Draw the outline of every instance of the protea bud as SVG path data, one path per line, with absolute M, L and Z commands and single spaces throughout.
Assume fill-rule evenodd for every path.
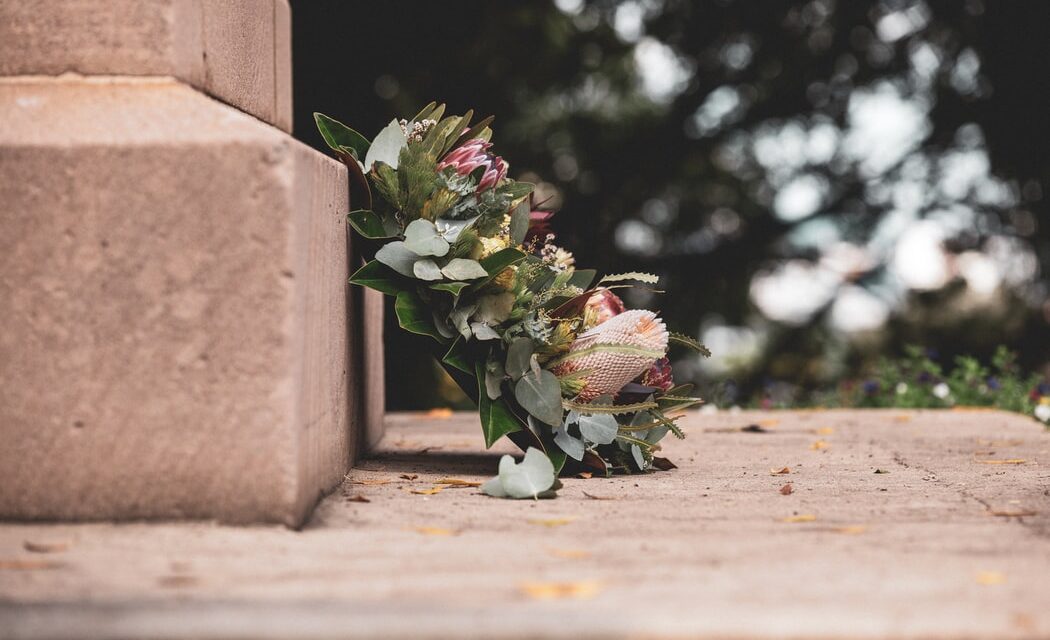
M 481 192 L 495 186 L 506 177 L 508 166 L 503 159 L 488 152 L 492 144 L 481 139 L 476 138 L 466 142 L 447 154 L 437 166 L 439 172 L 451 166 L 458 175 L 464 176 L 472 173 L 479 168 L 484 168 L 476 191 Z
M 552 368 L 552 372 L 559 376 L 581 371 L 588 372 L 583 379 L 585 385 L 577 398 L 584 403 L 603 395 L 615 395 L 627 384 L 649 369 L 656 360 L 665 356 L 668 340 L 668 334 L 664 324 L 653 312 L 645 310 L 632 310 L 621 313 L 578 335 L 561 363 Z
M 589 328 L 600 324 L 625 311 L 625 306 L 621 298 L 608 289 L 601 288 L 597 290 L 590 296 L 585 304 L 583 313 L 584 321 L 584 327 Z
M 666 356 L 653 363 L 651 367 L 641 375 L 638 381 L 643 386 L 656 388 L 666 392 L 674 386 L 673 373 L 669 360 Z

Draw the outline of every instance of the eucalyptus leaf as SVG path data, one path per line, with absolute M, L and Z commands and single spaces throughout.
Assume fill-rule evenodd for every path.
M 498 480 L 500 488 L 489 495 L 501 493 L 506 497 L 518 499 L 537 499 L 555 485 L 556 477 L 553 464 L 541 450 L 530 447 L 521 463 L 515 463 L 514 459 L 507 454 L 500 459 Z
M 398 161 L 401 150 L 407 143 L 407 139 L 398 121 L 394 119 L 376 136 L 369 147 L 363 163 L 365 172 L 371 171 L 375 162 L 382 162 L 396 170 L 398 166 Z
M 631 444 L 631 453 L 633 458 L 639 469 L 644 471 L 646 468 L 645 460 L 640 447 L 636 444 Z
M 515 294 L 511 292 L 504 292 L 480 297 L 478 300 L 478 309 L 476 317 L 477 320 L 491 324 L 499 324 L 507 320 L 510 316 L 514 306 L 515 300 Z
M 524 241 L 528 231 L 530 220 L 530 199 L 525 199 L 515 208 L 511 215 L 510 226 L 510 237 L 513 245 L 521 245 Z
M 432 312 L 433 325 L 437 331 L 443 337 L 449 339 L 457 337 L 456 331 L 450 326 L 447 318 L 442 316 L 438 311 L 432 309 L 431 314 Z
M 509 496 L 503 488 L 501 480 L 499 476 L 496 476 L 483 483 L 480 488 L 481 492 L 489 496 L 499 498 L 506 498 Z
M 560 425 L 562 421 L 561 388 L 556 376 L 548 370 L 542 370 L 536 371 L 529 371 L 519 379 L 515 386 L 515 397 L 518 402 L 527 412 L 548 425 Z
M 476 216 L 463 220 L 457 220 L 439 219 L 434 222 L 437 231 L 444 240 L 451 244 L 456 242 L 463 231 L 469 228 L 478 220 L 480 216 Z
M 449 263 L 442 268 L 442 273 L 451 280 L 471 280 L 485 277 L 489 274 L 477 261 L 463 258 L 453 258 Z
M 407 248 L 403 241 L 393 241 L 384 245 L 376 252 L 375 256 L 376 260 L 389 267 L 400 274 L 411 278 L 415 277 L 413 266 L 419 260 L 419 256 Z
M 488 325 L 482 322 L 472 322 L 470 325 L 473 335 L 479 340 L 490 340 L 499 339 L 500 337 L 498 333 Z
M 519 379 L 530 367 L 530 359 L 533 353 L 533 343 L 531 339 L 526 337 L 521 337 L 513 340 L 508 348 L 506 362 L 506 373 L 515 380 Z
M 454 309 L 449 315 L 449 319 L 453 325 L 460 333 L 464 338 L 469 339 L 473 335 L 467 319 L 473 314 L 476 309 L 476 304 L 472 304 Z
M 615 440 L 618 432 L 618 424 L 614 416 L 606 414 L 599 414 L 595 415 L 580 415 L 578 424 L 581 434 L 585 440 L 598 444 L 610 444 Z
M 450 245 L 446 240 L 439 235 L 434 223 L 423 219 L 412 220 L 405 230 L 405 246 L 410 250 L 420 256 L 434 256 L 439 257 L 444 256 L 448 253 Z
M 584 442 L 568 434 L 567 429 L 564 426 L 554 429 L 554 442 L 560 448 L 570 457 L 578 461 L 582 461 L 586 448 Z
M 485 371 L 485 384 L 488 397 L 493 400 L 497 399 L 502 395 L 502 391 L 501 387 L 505 374 L 503 366 L 498 360 L 492 360 L 487 363 Z
M 413 272 L 416 278 L 427 281 L 434 281 L 443 279 L 440 267 L 430 258 L 418 260 L 413 266 Z

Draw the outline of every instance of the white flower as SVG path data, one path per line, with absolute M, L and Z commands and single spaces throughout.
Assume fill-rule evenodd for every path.
M 938 398 L 943 399 L 947 398 L 950 394 L 950 389 L 946 383 L 942 382 L 933 387 L 932 391 L 934 395 Z
M 898 395 L 902 395 L 906 393 L 908 389 L 908 385 L 904 382 L 900 382 L 896 385 L 895 390 Z
M 1034 414 L 1037 419 L 1044 422 L 1050 422 L 1050 404 L 1040 404 L 1035 407 Z

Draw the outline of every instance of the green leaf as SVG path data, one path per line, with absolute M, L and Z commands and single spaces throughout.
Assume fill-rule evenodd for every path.
M 349 282 L 356 285 L 368 287 L 386 294 L 395 296 L 402 292 L 407 290 L 409 285 L 388 267 L 376 260 L 372 260 L 359 269 L 350 277 Z
M 429 259 L 422 259 L 414 263 L 413 268 L 413 272 L 416 278 L 426 281 L 433 281 L 442 279 L 441 269 L 433 260 Z
M 419 256 L 433 256 L 442 257 L 448 253 L 450 246 L 448 242 L 439 235 L 434 223 L 423 219 L 415 219 L 405 228 L 405 246 Z
M 565 452 L 565 454 L 577 461 L 582 461 L 586 448 L 584 442 L 568 434 L 567 430 L 563 425 L 554 429 L 554 443 Z
M 502 363 L 497 360 L 490 360 L 486 366 L 486 373 L 485 384 L 488 397 L 493 400 L 498 399 L 502 394 L 502 383 L 505 376 Z
M 531 359 L 534 349 L 532 339 L 525 337 L 514 339 L 508 348 L 505 369 L 507 374 L 511 376 L 515 381 L 527 372 L 530 368 Z
M 401 150 L 407 143 L 407 139 L 396 118 L 390 122 L 376 137 L 371 144 L 363 162 L 365 172 L 371 171 L 375 162 L 382 162 L 395 170 L 397 169 Z
M 476 362 L 474 371 L 478 385 L 478 400 L 479 412 L 486 444 L 486 448 L 490 448 L 493 444 L 506 434 L 522 430 L 522 424 L 512 413 L 502 397 L 494 400 L 489 399 L 485 385 L 485 362 Z
M 463 337 L 457 337 L 448 350 L 442 358 L 442 362 L 455 368 L 465 373 L 473 375 L 475 371 L 473 364 L 468 360 Z
M 395 310 L 400 327 L 409 332 L 432 337 L 443 343 L 445 339 L 436 329 L 431 318 L 431 312 L 415 294 L 410 291 L 403 291 L 397 294 L 395 302 Z
M 512 201 L 525 197 L 532 193 L 535 187 L 532 183 L 513 181 L 509 181 L 500 188 L 500 193 L 506 196 Z
M 515 386 L 515 397 L 518 402 L 526 411 L 537 419 L 549 425 L 560 425 L 562 421 L 561 387 L 556 376 L 549 371 L 541 369 L 537 371 L 529 371 L 520 378 Z
M 641 272 L 630 272 L 626 273 L 606 275 L 599 281 L 599 285 L 608 282 L 631 281 L 636 281 L 654 285 L 658 283 L 659 277 L 655 275 Z
M 361 236 L 371 239 L 383 239 L 398 236 L 398 231 L 396 223 L 390 224 L 381 216 L 370 210 L 365 209 L 352 211 L 347 215 L 349 223 Z
M 521 245 L 524 241 L 529 229 L 531 204 L 529 199 L 525 199 L 515 208 L 511 215 L 510 226 L 510 236 L 512 244 L 517 245 Z
M 453 258 L 446 266 L 442 268 L 442 273 L 451 280 L 472 280 L 485 277 L 488 275 L 485 269 L 477 261 L 461 258 Z
M 458 138 L 452 146 L 454 148 L 478 136 L 494 121 L 494 116 L 488 116 L 471 127 Z
M 604 414 L 598 414 L 594 415 L 579 415 L 579 426 L 581 434 L 585 440 L 598 444 L 611 444 L 615 439 L 618 432 L 618 424 L 616 419 L 612 415 Z
M 432 290 L 449 292 L 454 296 L 458 297 L 464 287 L 469 286 L 469 283 L 461 282 L 453 282 L 451 283 L 438 283 L 429 285 Z
M 481 260 L 480 265 L 487 272 L 487 277 L 480 282 L 474 284 L 474 288 L 477 289 L 490 282 L 504 270 L 508 267 L 515 265 L 526 259 L 526 254 L 514 248 L 505 248 Z
M 669 342 L 689 348 L 705 357 L 711 357 L 711 352 L 701 343 L 697 340 L 689 336 L 679 333 L 669 332 Z
M 567 285 L 578 287 L 586 291 L 597 274 L 596 269 L 581 269 L 579 270 L 574 270 L 567 282 Z
M 337 152 L 341 152 L 341 147 L 347 147 L 352 149 L 358 160 L 365 157 L 370 147 L 369 141 L 358 132 L 338 121 L 321 113 L 315 112 L 314 117 L 317 127 L 327 145 Z
M 400 274 L 411 278 L 415 277 L 413 267 L 415 263 L 420 258 L 416 254 L 408 249 L 403 241 L 394 241 L 384 245 L 376 252 L 375 257 L 378 261 L 389 267 Z
M 428 118 L 431 113 L 437 108 L 437 103 L 432 101 L 428 104 L 418 113 L 412 118 L 411 122 L 419 122 L 423 120 Z

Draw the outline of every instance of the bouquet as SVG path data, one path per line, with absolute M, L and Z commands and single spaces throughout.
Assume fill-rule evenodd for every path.
M 471 125 L 472 114 L 444 116 L 445 106 L 431 103 L 410 120 L 392 120 L 372 141 L 330 117 L 314 114 L 321 136 L 350 171 L 351 196 L 363 205 L 347 215 L 350 225 L 364 239 L 367 261 L 349 281 L 395 297 L 394 307 L 401 329 L 425 337 L 441 365 L 478 405 L 486 447 L 506 436 L 527 453 L 521 465 L 506 455 L 500 464 L 500 475 L 482 488 L 489 494 L 513 497 L 541 497 L 557 487 L 556 474 L 587 472 L 600 475 L 674 468 L 672 462 L 658 455 L 661 439 L 668 434 L 685 437 L 677 423 L 682 410 L 702 401 L 689 395 L 691 385 L 675 385 L 667 353 L 674 343 L 710 355 L 695 339 L 668 331 L 656 312 L 628 309 L 615 291 L 624 287 L 657 285 L 657 276 L 643 273 L 612 274 L 596 280 L 595 270 L 575 268 L 573 254 L 555 244 L 548 225 L 552 214 L 533 199 L 533 185 L 508 178 L 508 163 L 493 153 L 491 117 Z

